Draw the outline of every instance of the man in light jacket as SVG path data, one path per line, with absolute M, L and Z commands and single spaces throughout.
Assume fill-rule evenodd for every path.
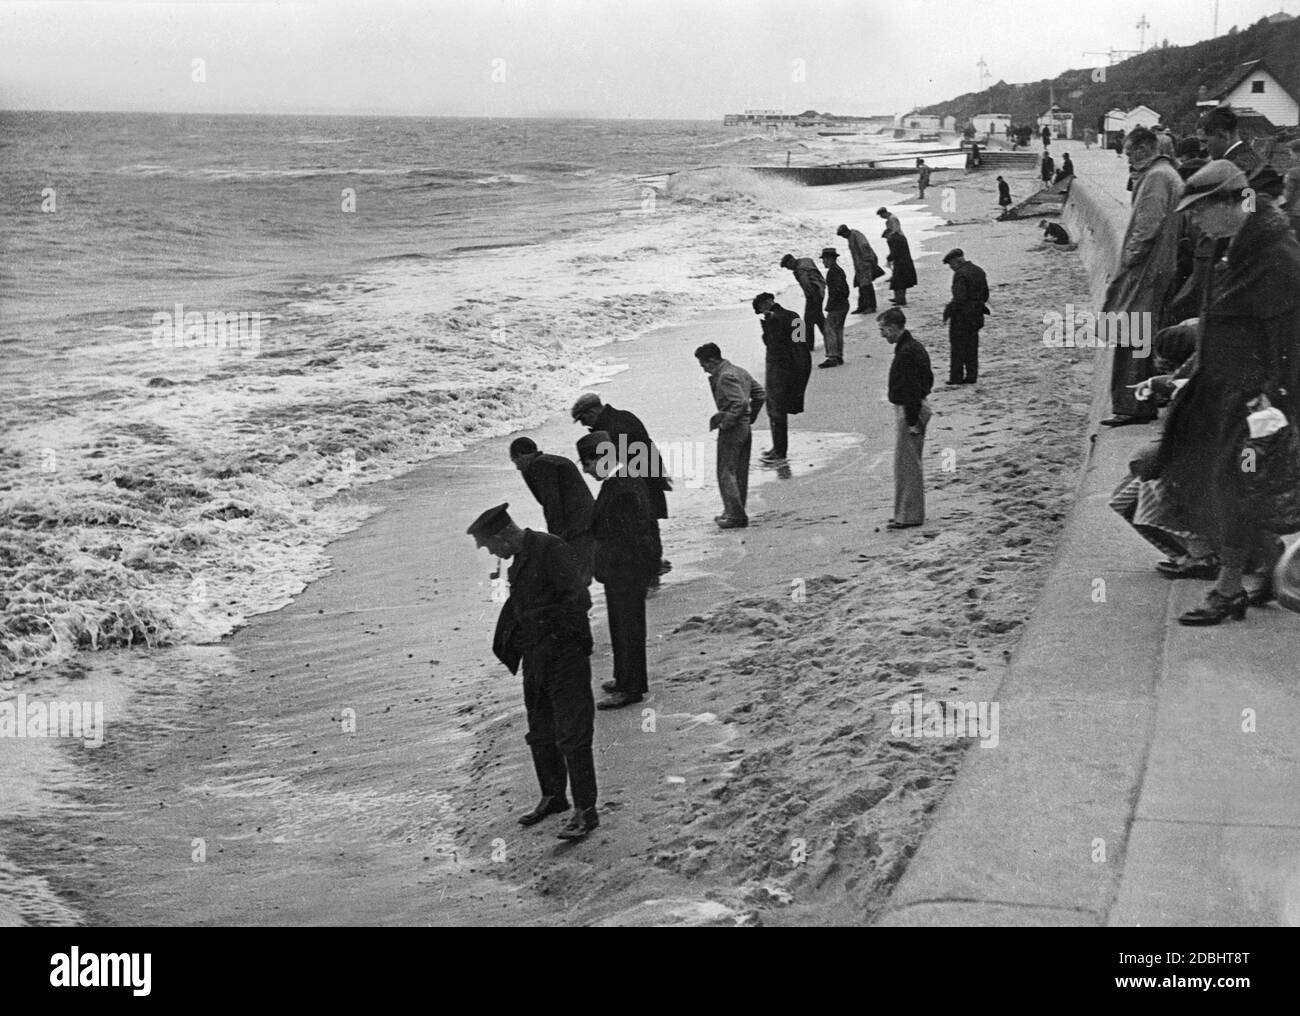
M 811 258 L 796 258 L 790 254 L 786 254 L 779 265 L 791 271 L 799 285 L 805 298 L 804 322 L 809 351 L 815 351 L 816 334 L 814 326 L 820 326 L 825 340 L 825 320 L 823 309 L 826 290 L 826 280 Z
M 878 258 L 865 235 L 860 231 L 841 224 L 837 230 L 837 235 L 846 239 L 848 243 L 854 266 L 853 286 L 857 288 L 859 297 L 857 307 L 852 314 L 863 314 L 875 312 L 877 308 L 874 280 L 886 274 L 879 267 Z
M 719 347 L 712 342 L 696 348 L 695 355 L 701 367 L 708 375 L 717 411 L 710 420 L 710 430 L 718 430 L 717 447 L 717 478 L 724 509 L 723 514 L 714 518 L 721 529 L 748 527 L 746 506 L 748 478 L 752 441 L 751 427 L 761 411 L 766 398 L 765 391 L 746 370 L 722 358 Z

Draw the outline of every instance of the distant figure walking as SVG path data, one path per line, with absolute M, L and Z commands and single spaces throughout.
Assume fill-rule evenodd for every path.
M 1051 155 L 1045 150 L 1041 161 L 1040 172 L 1041 180 L 1046 185 L 1051 185 L 1055 168 L 1055 162 Z
M 1013 203 L 1009 185 L 1002 176 L 997 176 L 998 188 L 998 202 L 1005 212 Z
M 1147 322 L 1151 336 L 1170 323 L 1165 317 L 1177 278 L 1177 247 L 1181 223 L 1174 211 L 1183 193 L 1183 181 L 1169 158 L 1158 154 L 1156 136 L 1146 128 L 1134 128 L 1126 143 L 1133 183 L 1131 216 L 1122 246 L 1119 267 L 1106 292 L 1102 311 L 1141 315 L 1138 320 Z M 1145 352 L 1130 344 L 1114 348 L 1111 388 L 1113 416 L 1101 422 L 1112 427 L 1152 422 L 1158 414 L 1151 400 L 1140 401 L 1135 398 L 1136 387 L 1153 375 L 1148 343 Z
M 610 434 L 595 430 L 577 441 L 577 452 L 584 471 L 601 483 L 593 515 L 593 533 L 595 540 L 595 578 L 604 585 L 613 658 L 613 679 L 601 685 L 610 696 L 596 703 L 596 709 L 616 709 L 641 701 L 648 689 L 646 657 L 646 593 L 657 575 L 661 549 L 658 531 L 644 483 L 627 475 L 627 465 L 620 461 Z
M 924 159 L 917 159 L 918 175 L 918 183 L 919 199 L 924 199 L 926 190 L 930 185 L 932 169 L 925 163 Z
M 888 383 L 888 399 L 895 406 L 896 440 L 894 459 L 895 500 L 893 516 L 885 527 L 892 530 L 921 526 L 925 520 L 925 502 L 922 458 L 926 429 L 932 414 L 927 399 L 933 387 L 933 376 L 927 351 L 906 329 L 906 316 L 899 308 L 889 308 L 877 317 L 881 334 L 894 348 Z
M 804 295 L 805 305 L 803 318 L 810 352 L 815 350 L 816 337 L 815 328 L 820 325 L 825 342 L 826 323 L 823 311 L 823 305 L 826 289 L 826 281 L 811 258 L 797 258 L 787 253 L 780 262 L 780 266 L 792 271 Z
M 882 277 L 885 273 L 879 266 L 877 255 L 863 233 L 842 223 L 837 230 L 837 235 L 847 239 L 854 264 L 854 273 L 853 284 L 859 291 L 858 305 L 852 314 L 862 314 L 875 312 L 877 305 L 874 283 L 875 279 Z
M 594 566 L 594 542 L 591 531 L 594 500 L 575 463 L 562 456 L 541 452 L 531 438 L 521 437 L 513 440 L 509 448 L 510 458 L 543 510 L 547 531 L 565 541 L 574 556 L 576 566 L 584 586 L 591 584 Z
M 1073 164 L 1068 153 L 1064 153 L 1061 166 L 1055 173 L 1053 180 L 1054 184 L 1062 181 L 1073 177 L 1075 173 Z
M 788 452 L 788 417 L 804 412 L 805 389 L 811 374 L 811 353 L 802 321 L 797 314 L 780 306 L 771 293 L 761 293 L 751 302 L 755 313 L 762 317 L 762 337 L 766 348 L 765 381 L 767 408 L 772 434 L 772 447 L 761 454 L 760 460 L 764 465 L 775 466 L 785 463 Z
M 845 272 L 838 266 L 838 251 L 831 246 L 822 250 L 821 259 L 826 270 L 827 300 L 825 311 L 826 317 L 824 327 L 826 358 L 818 368 L 831 368 L 843 365 L 844 325 L 850 309 L 850 290 Z
M 986 275 L 977 265 L 966 260 L 962 250 L 958 248 L 948 252 L 942 261 L 953 270 L 952 299 L 944 308 L 943 320 L 949 324 L 950 362 L 948 385 L 977 384 L 978 371 L 979 332 L 989 311 L 987 304 L 989 293 Z
M 748 520 L 746 507 L 749 469 L 752 444 L 752 424 L 757 418 L 766 400 L 765 389 L 744 369 L 722 358 L 719 346 L 708 342 L 696 349 L 695 356 L 708 376 L 717 411 L 710 419 L 710 430 L 718 431 L 716 458 L 717 481 L 723 504 L 723 514 L 715 517 L 716 524 L 723 529 L 748 527 Z

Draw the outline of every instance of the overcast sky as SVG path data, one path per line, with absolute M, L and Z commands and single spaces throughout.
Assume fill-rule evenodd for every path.
M 111 0 L 0 0 L 0 106 L 7 108 L 244 112 L 352 112 L 482 116 L 614 116 L 712 119 L 747 108 L 814 109 L 851 114 L 898 113 L 980 87 L 979 60 L 985 58 L 992 81 L 1028 81 L 1107 61 L 1084 50 L 1137 49 L 1142 14 L 1151 22 L 1146 39 L 1186 45 L 1212 36 L 1213 0 L 672 0 L 316 0 L 312 2 L 115 2 Z M 1279 9 L 1300 14 L 1300 0 L 1221 0 L 1219 27 L 1246 26 Z

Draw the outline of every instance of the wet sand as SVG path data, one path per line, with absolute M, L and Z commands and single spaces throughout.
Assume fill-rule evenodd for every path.
M 101 654 L 90 662 L 90 680 L 116 680 L 132 693 L 101 748 L 82 748 L 78 778 L 57 785 L 68 806 L 5 828 L 6 851 L 91 924 L 865 923 L 880 908 L 908 861 L 969 742 L 890 737 L 890 705 L 913 695 L 989 699 L 1037 591 L 1075 487 L 1088 397 L 1091 354 L 1042 346 L 1042 311 L 1088 300 L 1088 281 L 1076 258 L 1041 248 L 1034 223 L 997 223 L 993 175 L 936 174 L 929 207 L 963 224 L 915 249 L 922 284 L 910 294 L 909 327 L 929 347 L 938 382 L 926 451 L 929 521 L 923 531 L 885 532 L 892 505 L 893 409 L 883 401 L 889 351 L 872 320 L 850 316 L 844 368 L 813 373 L 806 414 L 793 419 L 789 478 L 768 472 L 751 491 L 751 529 L 721 533 L 710 523 L 718 508 L 710 458 L 704 485 L 678 483 L 663 541 L 675 568 L 649 605 L 650 697 L 637 708 L 598 714 L 596 741 L 602 827 L 584 844 L 559 844 L 553 820 L 524 831 L 514 821 L 537 797 L 525 746 L 520 685 L 491 656 L 491 560 L 463 532 L 484 506 L 507 499 L 525 523 L 540 527 L 540 513 L 506 457 L 504 438 L 363 492 L 380 513 L 329 548 L 335 567 L 283 610 L 259 618 L 222 644 L 150 654 Z M 708 440 L 709 389 L 690 352 L 705 340 L 762 376 L 758 324 L 743 297 L 738 306 L 610 349 L 630 369 L 599 389 L 610 403 L 639 413 L 659 443 Z M 982 337 L 980 386 L 945 389 L 947 340 L 939 319 L 951 278 L 937 258 L 955 244 L 989 272 L 994 313 Z M 569 455 L 582 430 L 561 414 L 532 433 L 543 448 Z M 603 608 L 596 606 L 594 680 L 607 680 L 610 667 Z M 879 234 L 873 208 L 842 216 L 869 235 Z

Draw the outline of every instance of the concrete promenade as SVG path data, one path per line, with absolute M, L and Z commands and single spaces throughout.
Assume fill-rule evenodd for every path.
M 1246 621 L 1199 629 L 1180 626 L 1175 617 L 1204 598 L 1209 582 L 1165 580 L 1154 571 L 1158 555 L 1106 506 L 1134 450 L 1157 435 L 1154 426 L 1109 430 L 1096 424 L 1106 413 L 1110 354 L 1062 350 L 1062 355 L 1098 355 L 1090 449 L 1056 561 L 997 694 L 1001 718 L 1000 744 L 990 751 L 972 747 L 879 926 L 1300 926 L 1300 617 L 1275 605 L 1250 609 Z M 1084 150 L 1081 143 L 1056 143 L 1052 153 L 1070 152 L 1079 176 L 1063 217 L 1092 276 L 1097 305 L 1114 264 L 1128 214 L 1126 162 L 1112 152 Z M 992 317 L 989 341 L 1041 342 L 1042 328 L 1029 318 L 1055 308 L 1025 308 L 1014 316 Z

